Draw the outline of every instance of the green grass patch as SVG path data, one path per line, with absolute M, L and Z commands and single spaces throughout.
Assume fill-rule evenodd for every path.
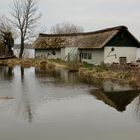
M 86 69 L 92 70 L 94 66 L 93 64 L 89 64 L 85 62 L 84 62 L 80 65 L 84 68 L 88 68 Z

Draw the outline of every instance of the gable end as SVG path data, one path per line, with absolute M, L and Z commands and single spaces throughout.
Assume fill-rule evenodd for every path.
M 122 47 L 124 46 L 127 47 L 125 46 L 130 47 L 140 47 L 140 44 L 138 40 L 127 30 L 122 30 L 118 32 L 106 45 L 107 46 L 115 46 Z

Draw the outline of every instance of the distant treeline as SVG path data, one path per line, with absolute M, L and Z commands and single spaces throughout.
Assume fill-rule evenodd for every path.
M 32 44 L 25 44 L 25 49 L 33 49 L 32 46 Z M 14 49 L 20 49 L 20 44 L 15 44 L 14 47 Z

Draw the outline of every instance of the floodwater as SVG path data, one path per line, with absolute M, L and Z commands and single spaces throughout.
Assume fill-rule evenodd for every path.
M 47 73 L 43 71 L 35 70 L 34 68 L 24 69 L 20 67 L 10 68 L 4 66 L 0 66 L 0 140 L 140 140 L 140 100 L 139 91 L 134 90 L 127 85 L 120 85 L 107 80 L 101 87 L 101 89 L 97 89 L 94 85 L 90 85 L 80 82 L 79 78 L 77 73 L 70 73 L 65 70 L 60 70 L 56 72 L 51 73 Z

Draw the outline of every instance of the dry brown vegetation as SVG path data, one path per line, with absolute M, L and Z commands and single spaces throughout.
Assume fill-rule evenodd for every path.
M 55 64 L 54 64 L 47 60 L 41 59 L 28 59 L 30 58 L 26 59 L 20 59 L 16 58 L 14 59 L 0 60 L 0 64 L 4 65 L 13 66 L 19 65 L 25 68 L 35 67 L 41 70 L 45 70 L 46 72 L 46 70 L 50 71 L 55 69 Z
M 105 80 L 110 80 L 124 84 L 125 83 L 129 84 L 134 87 L 136 88 L 140 88 L 140 68 L 134 69 L 125 69 L 124 71 L 124 67 L 122 70 L 120 66 L 120 68 L 115 70 L 116 69 L 112 69 L 112 66 L 100 65 L 100 66 L 84 67 L 80 68 L 79 73 L 79 77 L 80 75 L 81 79 L 86 80 L 84 81 L 89 82 L 91 83 L 97 81 L 103 82 Z

